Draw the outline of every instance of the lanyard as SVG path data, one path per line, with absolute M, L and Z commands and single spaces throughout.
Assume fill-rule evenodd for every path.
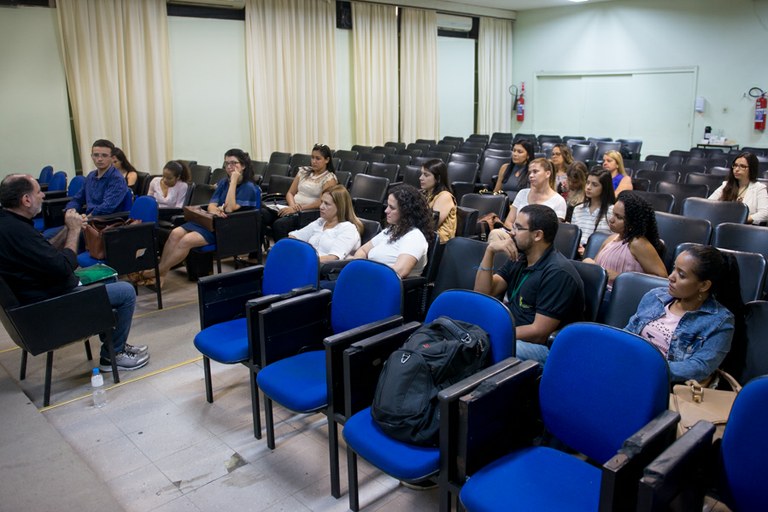
M 519 278 L 516 286 L 513 290 L 511 295 L 510 298 L 513 298 L 517 296 L 522 286 L 527 279 L 530 275 L 530 273 L 526 273 L 520 278 Z

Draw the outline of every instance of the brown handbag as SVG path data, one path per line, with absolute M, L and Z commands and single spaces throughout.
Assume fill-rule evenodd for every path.
M 721 370 L 717 370 L 717 375 L 728 383 L 733 390 L 722 390 L 705 387 L 695 380 L 689 380 L 682 384 L 675 385 L 670 396 L 669 409 L 680 414 L 681 419 L 678 425 L 678 437 L 688 431 L 698 420 L 705 420 L 714 424 L 716 428 L 715 439 L 722 437 L 733 403 L 742 386 L 729 374 Z
M 92 258 L 102 260 L 106 258 L 105 247 L 103 236 L 105 231 L 113 230 L 125 225 L 140 223 L 141 219 L 132 219 L 128 220 L 122 219 L 106 219 L 92 218 L 84 225 L 83 230 L 85 241 L 85 245 Z
M 183 211 L 184 219 L 189 222 L 193 222 L 212 232 L 214 231 L 214 224 L 213 220 L 215 216 L 207 211 L 204 207 L 198 206 L 184 206 Z

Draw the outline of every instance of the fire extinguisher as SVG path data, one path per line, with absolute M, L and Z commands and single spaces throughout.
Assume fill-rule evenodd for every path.
M 768 105 L 768 101 L 764 93 L 762 95 L 756 98 L 755 105 L 754 130 L 764 131 L 766 127 L 766 108 Z
M 525 101 L 524 99 L 525 85 L 523 81 L 521 85 L 521 90 L 519 98 L 517 102 L 517 106 L 516 119 L 519 122 L 523 122 L 525 119 Z

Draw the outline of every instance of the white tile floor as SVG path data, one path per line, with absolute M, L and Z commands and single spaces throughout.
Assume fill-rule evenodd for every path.
M 275 410 L 277 448 L 273 452 L 266 447 L 266 441 L 253 438 L 248 371 L 244 366 L 212 364 L 215 403 L 209 405 L 205 399 L 202 363 L 199 359 L 162 369 L 159 362 L 169 360 L 169 354 L 156 354 L 151 373 L 133 382 L 131 373 L 122 373 L 123 384 L 107 389 L 108 403 L 100 410 L 92 406 L 82 368 L 82 348 L 73 348 L 72 363 L 64 356 L 58 357 L 53 379 L 70 379 L 66 365 L 73 366 L 75 396 L 84 397 L 56 404 L 40 413 L 105 484 L 119 504 L 128 512 L 158 512 L 236 510 L 263 511 L 348 511 L 346 454 L 341 446 L 342 496 L 337 500 L 330 496 L 326 418 L 323 414 L 295 415 L 277 406 Z M 188 331 L 198 323 L 196 307 L 157 311 L 153 296 L 145 290 L 140 292 L 130 342 L 151 345 L 155 336 L 178 336 L 174 346 L 181 352 L 177 360 L 186 362 L 192 341 Z M 437 510 L 437 491 L 415 491 L 406 488 L 360 461 L 360 505 L 366 510 Z M 164 300 L 170 304 L 196 299 L 196 285 L 176 275 Z M 3 331 L 0 336 L 0 349 L 11 350 L 12 344 Z M 4 366 L 9 374 L 16 372 L 16 354 Z M 40 381 L 34 381 L 33 393 L 41 393 Z M 0 484 L 0 494 L 10 491 Z M 179 315 L 189 316 L 180 322 Z

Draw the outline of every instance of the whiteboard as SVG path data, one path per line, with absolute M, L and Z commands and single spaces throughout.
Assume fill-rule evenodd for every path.
M 532 113 L 535 134 L 547 134 L 639 139 L 643 140 L 642 154 L 665 154 L 674 149 L 689 149 L 694 143 L 692 131 L 694 115 L 694 99 L 696 95 L 697 67 L 671 69 L 591 72 L 539 72 L 535 78 Z

